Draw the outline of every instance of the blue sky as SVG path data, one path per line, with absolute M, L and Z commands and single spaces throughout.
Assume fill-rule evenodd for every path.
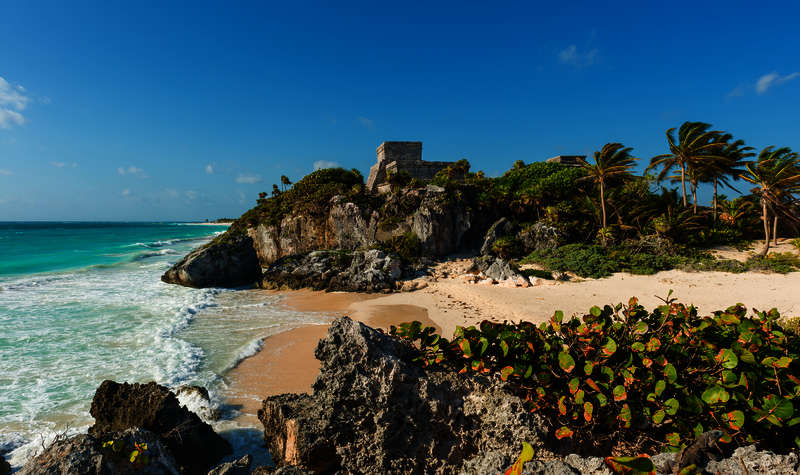
M 0 2 L 0 220 L 183 220 L 239 216 L 284 173 L 295 181 L 323 163 L 368 171 L 383 140 L 423 140 L 423 157 L 430 160 L 469 159 L 475 168 L 497 175 L 519 159 L 529 162 L 560 154 L 588 154 L 610 141 L 621 141 L 645 159 L 665 151 L 664 131 L 686 120 L 705 120 L 759 148 L 772 144 L 800 149 L 800 35 L 796 26 L 800 5 L 795 2 L 640 2 L 526 2 L 322 2 L 184 2 L 43 2 Z

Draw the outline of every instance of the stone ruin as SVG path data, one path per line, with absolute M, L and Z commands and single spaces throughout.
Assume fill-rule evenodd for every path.
M 422 142 L 406 141 L 404 142 L 382 142 L 377 149 L 377 163 L 370 168 L 370 172 L 366 185 L 368 191 L 374 193 L 384 193 L 390 191 L 390 185 L 386 183 L 388 174 L 403 171 L 407 172 L 411 177 L 423 181 L 430 181 L 436 173 L 455 162 L 431 161 L 422 161 Z
M 553 157 L 546 160 L 547 163 L 558 163 L 563 165 L 577 167 L 582 166 L 581 161 L 586 159 L 586 155 L 559 155 L 554 157 Z

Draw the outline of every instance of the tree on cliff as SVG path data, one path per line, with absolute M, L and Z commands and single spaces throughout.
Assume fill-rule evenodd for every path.
M 291 185 L 292 183 L 289 178 L 285 175 L 282 175 L 281 178 L 280 178 L 283 189 L 283 191 L 285 191 L 287 187 Z

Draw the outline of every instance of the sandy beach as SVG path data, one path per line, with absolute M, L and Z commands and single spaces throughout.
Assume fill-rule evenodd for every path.
M 549 319 L 555 310 L 562 310 L 568 315 L 585 313 L 594 305 L 624 303 L 634 295 L 645 307 L 654 308 L 662 303 L 659 297 L 666 297 L 670 290 L 680 302 L 695 305 L 702 315 L 740 302 L 751 308 L 766 310 L 775 306 L 785 317 L 800 317 L 800 272 L 786 274 L 667 271 L 648 276 L 619 273 L 607 278 L 565 282 L 545 281 L 528 288 L 469 283 L 465 273 L 470 261 L 465 259 L 440 263 L 431 277 L 425 277 L 426 287 L 416 291 L 389 294 L 329 293 L 306 290 L 283 292 L 282 304 L 293 310 L 324 313 L 332 317 L 347 315 L 370 326 L 387 329 L 391 325 L 414 320 L 433 326 L 445 336 L 450 336 L 458 325 L 476 324 L 485 319 L 540 322 Z M 313 355 L 317 342 L 326 335 L 327 325 L 313 325 L 298 328 L 268 337 L 259 353 L 243 361 L 227 375 L 230 389 L 228 403 L 242 410 L 243 418 L 254 419 L 262 399 L 268 396 L 290 392 L 310 392 L 320 365 Z

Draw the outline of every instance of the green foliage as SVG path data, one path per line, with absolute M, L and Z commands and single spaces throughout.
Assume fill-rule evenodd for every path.
M 800 251 L 800 238 L 795 238 L 791 240 L 791 244 L 799 251 Z
M 407 263 L 417 261 L 422 255 L 422 247 L 419 237 L 412 231 L 408 231 L 402 235 L 394 237 L 380 246 L 383 251 L 390 254 L 394 254 L 401 258 L 402 261 Z
M 617 448 L 631 450 L 679 450 L 701 433 L 713 429 L 724 431 L 723 443 L 754 444 L 779 452 L 800 448 L 800 418 L 795 410 L 800 396 L 800 338 L 780 327 L 778 311 L 755 311 L 751 318 L 741 303 L 701 318 L 694 307 L 688 307 L 670 300 L 650 313 L 633 297 L 627 305 L 592 307 L 586 316 L 567 318 L 558 310 L 546 324 L 482 322 L 479 326 L 457 327 L 453 340 L 446 340 L 416 321 L 391 328 L 390 333 L 413 342 L 418 349 L 416 360 L 424 366 L 439 366 L 464 373 L 492 373 L 509 383 L 509 388 L 525 399 L 528 410 L 541 413 L 550 422 L 554 438 L 571 438 L 580 450 L 599 453 Z M 618 463 L 645 463 L 618 459 Z
M 764 257 L 757 255 L 749 258 L 745 264 L 748 270 L 761 271 L 767 271 L 786 274 L 800 269 L 800 257 L 790 252 L 784 253 L 772 253 Z
M 347 170 L 340 168 L 329 168 L 314 171 L 300 180 L 284 193 L 275 186 L 271 197 L 267 197 L 265 193 L 261 193 L 257 202 L 257 206 L 249 210 L 231 225 L 229 232 L 240 233 L 248 226 L 254 227 L 260 224 L 271 225 L 277 225 L 283 217 L 291 213 L 306 213 L 312 215 L 321 215 L 328 211 L 331 198 L 338 195 L 343 196 L 346 200 L 358 203 L 364 203 L 370 199 L 364 192 L 363 177 L 357 169 Z M 289 185 L 284 181 L 284 186 Z
M 492 244 L 491 249 L 493 254 L 502 258 L 507 259 L 519 256 L 519 254 L 523 252 L 523 247 L 521 242 L 516 237 L 510 236 L 504 236 L 499 238 Z
M 527 442 L 523 442 L 523 447 L 522 451 L 520 455 L 513 465 L 507 469 L 504 475 L 522 475 L 524 467 L 524 464 L 532 459 L 534 455 L 534 450 L 532 446 Z

